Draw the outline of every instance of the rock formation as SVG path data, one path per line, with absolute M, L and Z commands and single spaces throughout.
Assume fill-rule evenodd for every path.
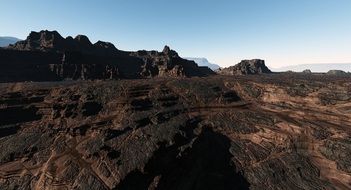
M 227 68 L 219 69 L 217 72 L 222 75 L 245 75 L 258 74 L 271 73 L 271 72 L 267 66 L 266 68 L 265 61 L 263 60 L 258 59 L 255 59 L 251 60 L 244 60 L 237 64 L 238 65 L 231 66 Z
M 64 38 L 56 31 L 50 31 L 44 30 L 46 31 L 34 32 L 30 33 L 26 40 L 17 42 L 13 45 L 8 46 L 6 49 L 24 51 L 24 50 L 29 51 L 55 52 L 61 52 L 59 53 L 68 52 L 79 52 L 84 54 L 105 55 L 109 54 L 112 55 L 118 53 L 118 51 L 114 45 L 110 43 L 106 42 L 99 41 L 93 45 L 87 37 L 83 35 L 79 35 L 74 38 L 70 37 Z
M 350 155 L 351 151 L 351 90 L 350 78 L 325 75 L 282 74 L 271 75 L 228 76 L 214 76 L 206 78 L 162 78 L 142 80 L 94 81 L 67 81 L 51 83 L 9 83 L 0 85 L 0 189 L 172 189 L 196 190 L 212 189 L 351 189 L 351 171 Z M 162 54 L 174 54 L 166 49 Z
M 312 74 L 312 71 L 309 69 L 305 69 L 307 70 L 303 70 L 302 73 L 307 74 Z
M 346 71 L 338 70 L 330 70 L 326 73 L 329 75 L 331 75 L 344 76 L 348 74 L 349 73 L 344 72 Z
M 39 32 L 31 32 L 27 39 L 16 43 L 0 50 L 0 68 L 0 81 L 4 82 L 23 81 L 45 81 L 73 79 L 73 80 L 102 79 L 144 78 L 159 77 L 179 77 L 206 76 L 216 74 L 207 67 L 200 67 L 194 62 L 183 59 L 173 50 L 166 46 L 162 52 L 152 51 L 127 52 L 118 50 L 114 45 L 108 42 L 97 41 L 94 45 L 85 35 L 79 35 L 74 38 L 70 37 L 64 38 L 56 31 L 43 31 Z

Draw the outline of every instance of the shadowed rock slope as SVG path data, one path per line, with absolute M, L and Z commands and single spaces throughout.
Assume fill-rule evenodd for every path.
M 79 35 L 74 38 L 70 37 L 64 38 L 56 31 L 42 31 L 38 32 L 31 32 L 26 40 L 17 42 L 16 44 L 0 49 L 0 82 L 31 81 L 46 81 L 75 80 L 104 79 L 130 79 L 160 77 L 179 77 L 206 76 L 216 74 L 207 67 L 199 67 L 195 62 L 186 60 L 179 57 L 177 53 L 166 46 L 162 52 L 152 51 L 127 52 L 119 50 L 111 43 L 99 41 L 93 45 L 85 35 Z
M 129 80 L 96 82 L 80 81 L 0 84 L 0 189 L 199 189 L 300 189 L 351 189 L 351 182 L 351 129 L 351 93 L 350 78 L 332 76 L 302 75 L 238 76 L 233 77 L 215 76 L 209 78 Z

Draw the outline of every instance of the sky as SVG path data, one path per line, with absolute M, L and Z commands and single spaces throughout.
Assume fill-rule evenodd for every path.
M 290 65 L 314 63 L 351 63 L 351 0 L 191 0 L 59 0 L 0 0 L 0 36 L 13 36 L 24 40 L 30 31 L 51 30 L 56 30 L 63 36 L 75 36 L 79 34 L 87 35 L 93 43 L 99 40 L 113 42 L 118 49 L 125 50 L 162 50 L 164 45 L 168 45 L 183 57 L 206 57 L 211 62 L 218 64 L 224 67 L 236 64 L 241 60 L 257 58 L 264 59 L 269 67 L 277 68 Z

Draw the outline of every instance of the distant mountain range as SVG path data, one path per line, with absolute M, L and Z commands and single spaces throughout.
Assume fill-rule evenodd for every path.
M 290 71 L 301 72 L 304 70 L 308 69 L 312 71 L 313 72 L 322 72 L 324 73 L 329 71 L 330 70 L 342 70 L 346 72 L 351 72 L 351 63 L 325 63 L 323 64 L 306 64 L 296 65 L 278 68 L 272 68 L 272 70 L 277 72 Z
M 195 62 L 200 66 L 206 66 L 213 70 L 213 71 L 219 69 L 220 67 L 219 65 L 212 63 L 211 63 L 205 58 L 196 58 L 190 57 L 186 57 L 183 59 L 191 60 Z
M 5 47 L 9 45 L 9 44 L 13 44 L 19 41 L 20 41 L 20 39 L 13 37 L 0 37 L 0 47 Z

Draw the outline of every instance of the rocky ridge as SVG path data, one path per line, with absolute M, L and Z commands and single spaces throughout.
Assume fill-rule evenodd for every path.
M 118 50 L 112 43 L 99 41 L 93 45 L 85 35 L 79 35 L 74 38 L 70 37 L 64 38 L 56 31 L 43 31 L 39 32 L 31 32 L 27 39 L 16 43 L 0 50 L 1 69 L 0 82 L 31 81 L 42 81 L 77 80 L 112 79 L 121 79 L 126 78 L 130 79 L 160 77 L 178 77 L 207 76 L 215 74 L 213 71 L 206 67 L 200 67 L 194 62 L 183 59 L 173 50 L 166 46 L 164 52 L 150 51 L 129 52 Z
M 341 70 L 330 70 L 325 74 L 329 75 L 333 75 L 342 76 L 349 75 L 351 74 Z

